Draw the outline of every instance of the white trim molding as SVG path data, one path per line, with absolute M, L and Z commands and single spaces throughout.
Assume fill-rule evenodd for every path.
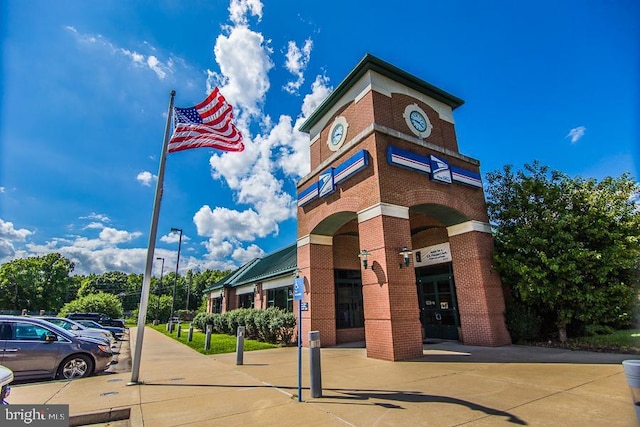
M 288 286 L 293 286 L 294 282 L 294 278 L 291 274 L 287 274 L 287 275 L 270 280 L 262 283 L 262 290 L 264 291 L 278 288 Z
M 404 206 L 394 205 L 383 202 L 361 210 L 357 213 L 358 217 L 358 224 L 382 215 L 404 219 L 409 219 L 409 208 Z
M 447 227 L 447 231 L 449 237 L 470 232 L 475 232 L 492 233 L 491 227 L 489 223 L 482 222 L 480 221 L 472 220 L 466 222 Z
M 333 246 L 333 236 L 319 235 L 314 234 L 310 234 L 297 239 L 297 247 L 301 247 L 305 246 L 309 244 L 315 244 L 329 246 Z

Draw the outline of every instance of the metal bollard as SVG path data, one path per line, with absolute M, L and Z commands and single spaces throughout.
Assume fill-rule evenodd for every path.
M 193 332 L 194 328 L 192 322 L 189 327 L 188 334 L 188 342 L 191 342 L 193 338 Z
M 177 324 L 177 336 L 178 338 L 181 337 L 181 325 L 179 321 Z
M 236 365 L 243 365 L 243 356 L 244 342 L 245 326 L 238 326 L 237 333 L 236 359 Z
M 631 393 L 632 401 L 634 405 L 636 416 L 638 423 L 640 423 L 640 360 L 624 360 L 622 363 L 626 379 Z
M 205 350 L 209 350 L 210 349 L 211 337 L 212 329 L 212 325 L 207 324 L 206 327 L 205 347 Z
M 309 336 L 310 369 L 310 393 L 312 398 L 322 397 L 321 363 L 320 350 L 321 346 L 320 341 L 320 331 L 310 331 Z

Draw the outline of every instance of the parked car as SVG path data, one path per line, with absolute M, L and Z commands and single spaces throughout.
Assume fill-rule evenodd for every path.
M 90 320 L 79 319 L 76 322 L 84 326 L 91 328 L 96 328 L 104 330 L 113 335 L 117 339 L 121 337 L 124 333 L 124 329 L 122 328 L 110 326 L 106 326 L 99 324 L 94 321 Z
M 10 389 L 9 384 L 13 381 L 14 377 L 13 372 L 9 369 L 5 367 L 0 365 L 0 404 L 9 404 L 6 400 L 10 393 Z
M 80 336 L 85 336 L 103 340 L 110 346 L 115 343 L 115 337 L 108 331 L 100 328 L 88 327 L 69 319 L 58 317 L 40 316 L 36 318 L 45 320 L 73 333 Z
M 38 378 L 59 378 L 70 379 L 84 377 L 106 370 L 112 362 L 113 354 L 109 346 L 102 341 L 87 337 L 80 337 L 58 326 L 41 319 L 23 316 L 0 315 L 0 364 L 12 370 L 16 380 Z
M 121 319 L 113 319 L 105 314 L 101 313 L 71 313 L 64 317 L 73 320 L 92 320 L 97 323 L 104 326 L 111 326 L 125 329 L 125 322 Z

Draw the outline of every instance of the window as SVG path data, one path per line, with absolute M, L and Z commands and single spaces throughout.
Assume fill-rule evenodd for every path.
M 238 307 L 241 308 L 253 308 L 254 306 L 254 294 L 252 291 L 251 293 L 239 295 L 239 302 Z
M 222 313 L 222 297 L 217 297 L 219 298 L 213 298 L 212 305 L 212 312 L 215 313 Z
M 50 331 L 40 326 L 28 323 L 23 323 L 19 322 L 14 324 L 14 339 L 17 340 L 44 341 L 47 335 L 53 335 Z
M 362 297 L 362 291 L 361 274 L 359 270 L 334 270 L 336 305 L 336 328 L 340 329 L 351 328 L 364 327 L 364 315 Z
M 292 312 L 293 310 L 293 286 L 279 287 L 281 288 L 269 289 L 267 292 L 267 307 L 278 307 L 286 310 Z

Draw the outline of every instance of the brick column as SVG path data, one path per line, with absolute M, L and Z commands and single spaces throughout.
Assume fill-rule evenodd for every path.
M 332 237 L 311 235 L 307 238 L 298 240 L 297 262 L 301 277 L 305 279 L 305 290 L 303 301 L 309 302 L 309 310 L 302 313 L 302 322 L 303 332 L 302 341 L 304 346 L 308 346 L 308 331 L 319 331 L 321 344 L 324 347 L 336 345 L 335 294 Z M 294 302 L 294 312 L 297 317 L 297 302 Z
M 488 224 L 484 225 L 474 222 L 448 228 L 452 257 L 452 262 L 461 322 L 461 341 L 466 344 L 475 345 L 494 346 L 507 345 L 512 342 L 506 327 L 504 315 L 505 306 L 502 286 L 499 274 L 492 269 L 493 239 Z
M 399 252 L 403 246 L 411 245 L 410 227 L 407 208 L 407 218 L 379 215 L 372 218 L 360 217 L 359 228 L 360 248 L 369 251 L 368 263 L 370 267 L 363 271 L 362 277 L 367 357 L 393 361 L 410 359 L 422 356 L 423 350 L 416 286 L 415 274 L 413 266 L 400 268 L 401 259 Z

